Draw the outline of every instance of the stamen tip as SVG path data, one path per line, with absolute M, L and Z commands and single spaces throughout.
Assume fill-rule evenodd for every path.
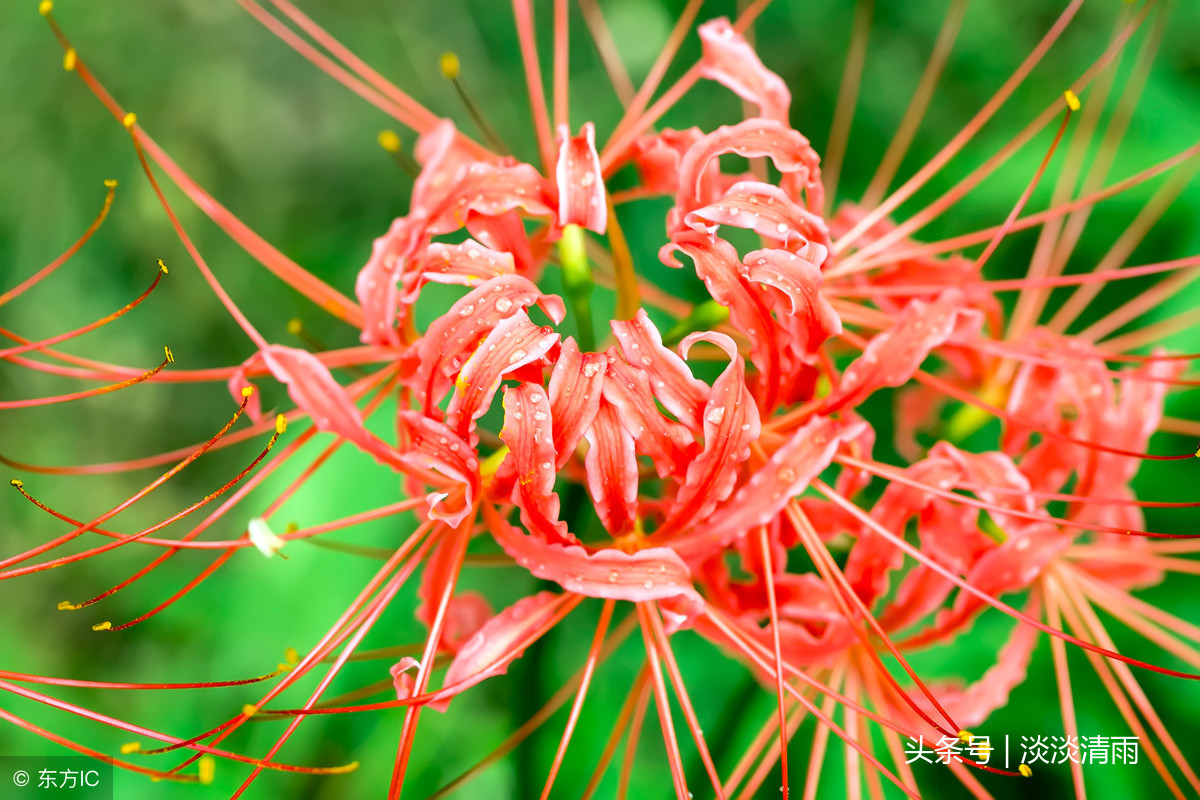
M 119 182 L 115 179 L 105 179 L 103 183 L 105 187 L 110 188 L 116 188 Z
M 124 117 L 122 121 L 123 126 L 128 129 L 132 129 L 137 121 L 137 115 L 132 112 L 128 112 Z
M 449 80 L 455 80 L 459 76 L 460 70 L 460 62 L 458 56 L 452 51 L 445 51 L 440 58 L 440 69 L 444 77 Z
M 970 731 L 964 730 L 960 730 L 957 735 L 959 740 L 964 743 L 969 743 L 973 740 L 973 735 Z
M 10 485 L 19 490 L 23 488 L 24 484 L 20 479 L 10 479 Z
M 198 774 L 199 780 L 202 785 L 209 785 L 214 781 L 216 762 L 212 756 L 204 755 L 198 761 Z
M 80 606 L 64 600 L 65 601 L 60 601 L 57 605 L 57 610 L 66 611 L 77 610 Z
M 277 434 L 281 435 L 286 431 L 287 425 L 287 420 L 284 414 L 278 414 L 276 418 L 275 429 Z
M 52 0 L 41 0 L 38 7 L 38 13 L 44 17 L 48 17 L 53 10 L 53 4 Z
M 1032 770 L 1027 764 L 1023 763 L 1018 766 L 1018 772 L 1024 777 L 1028 778 L 1032 776 Z
M 163 274 L 169 274 L 169 269 L 162 258 L 155 260 L 160 269 Z
M 1081 107 L 1080 101 L 1077 95 L 1071 90 L 1069 89 L 1064 92 L 1064 98 L 1070 111 L 1079 111 Z
M 169 346 L 164 346 L 164 351 L 167 363 L 174 363 L 175 359 L 174 358 L 173 353 Z
M 65 52 L 63 60 L 63 68 L 67 71 L 74 71 L 77 63 L 77 51 L 72 47 Z
M 253 704 L 244 704 L 242 710 L 243 715 L 247 717 L 252 717 L 259 711 L 259 707 Z
M 294 647 L 289 647 L 285 649 L 284 657 L 287 664 L 294 666 L 298 664 L 300 660 L 298 652 Z
M 253 386 L 247 386 L 241 389 L 241 396 L 244 398 L 248 398 L 253 395 L 255 390 Z
M 120 745 L 120 752 L 123 754 L 128 754 L 141 751 L 141 744 L 137 740 Z
M 378 137 L 378 143 L 384 150 L 390 153 L 396 153 L 400 151 L 402 147 L 402 141 L 399 135 L 395 131 L 386 129 L 379 132 Z
M 113 627 L 110 621 L 103 621 L 92 626 L 92 630 L 96 632 L 109 630 Z

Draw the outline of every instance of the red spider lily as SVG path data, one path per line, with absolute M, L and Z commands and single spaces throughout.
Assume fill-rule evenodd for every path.
M 512 3 L 530 92 L 540 166 L 476 143 L 381 77 L 286 0 L 244 7 L 323 70 L 418 133 L 410 209 L 378 239 L 349 299 L 273 249 L 203 191 L 105 90 L 51 19 L 73 70 L 126 127 L 149 180 L 193 261 L 256 348 L 241 366 L 197 372 L 144 372 L 63 356 L 50 346 L 107 323 L 144 300 L 69 334 L 10 347 L 0 358 L 58 374 L 119 379 L 99 392 L 164 378 L 227 381 L 239 410 L 214 438 L 187 453 L 61 472 L 135 468 L 179 460 L 166 474 L 111 511 L 82 523 L 23 494 L 75 530 L 0 563 L 4 580 L 138 542 L 165 551 L 141 572 L 74 609 L 121 590 L 184 548 L 221 551 L 202 575 L 158 607 L 115 631 L 161 612 L 248 545 L 273 554 L 290 541 L 412 509 L 421 522 L 323 637 L 256 701 L 210 730 L 186 738 L 148 730 L 3 681 L 6 690 L 191 753 L 179 766 L 153 774 L 174 779 L 203 753 L 254 765 L 237 796 L 266 768 L 336 773 L 347 767 L 290 767 L 274 758 L 306 716 L 404 708 L 389 797 L 401 795 L 421 714 L 498 674 L 590 597 L 605 601 L 584 667 L 557 702 L 576 697 L 542 796 L 550 795 L 595 670 L 617 641 L 640 627 L 647 657 L 586 796 L 590 796 L 627 727 L 630 753 L 651 695 L 655 700 L 677 797 L 690 796 L 670 698 L 673 694 L 715 796 L 752 795 L 778 762 L 785 797 L 790 790 L 788 740 L 808 713 L 818 719 L 805 795 L 815 794 L 830 730 L 846 742 L 851 797 L 886 778 L 908 796 L 920 796 L 915 775 L 897 758 L 899 737 L 937 734 L 967 740 L 1024 677 L 1039 631 L 1051 638 L 1065 729 L 1077 735 L 1064 643 L 1083 648 L 1136 732 L 1150 726 L 1182 776 L 1199 793 L 1200 782 L 1133 678 L 1129 664 L 1192 680 L 1200 677 L 1119 653 L 1092 609 L 1095 604 L 1200 670 L 1194 628 L 1129 593 L 1196 564 L 1166 554 L 1191 551 L 1190 536 L 1147 531 L 1130 483 L 1141 461 L 1192 458 L 1145 453 L 1170 387 L 1185 384 L 1182 356 L 1125 354 L 1155 340 L 1148 329 L 1115 345 L 1100 338 L 1155 303 L 1136 301 L 1076 338 L 1063 335 L 1074 316 L 1036 327 L 1048 287 L 1116 280 L 1121 259 L 1090 276 L 1060 277 L 1085 213 L 1107 191 L 1098 185 L 1072 201 L 1069 189 L 1040 215 L 1020 216 L 1079 107 L 1078 98 L 1152 12 L 1149 4 L 1123 18 L 1115 38 L 1068 94 L 959 187 L 899 224 L 888 217 L 971 139 L 1070 23 L 1081 2 L 1074 0 L 1011 79 L 925 168 L 885 199 L 899 155 L 886 160 L 862 204 L 827 214 L 826 180 L 810 141 L 790 126 L 791 94 L 744 37 L 765 2 L 752 3 L 735 23 L 721 18 L 699 25 L 702 59 L 650 104 L 700 3 L 693 2 L 621 121 L 600 148 L 592 121 L 572 128 L 568 110 L 568 3 L 554 2 L 553 126 L 538 61 L 533 10 L 528 0 Z M 317 353 L 267 342 L 223 289 L 159 192 L 152 161 L 260 262 L 327 311 L 360 329 L 361 347 Z M 778 697 L 777 713 L 731 772 L 711 754 L 672 648 L 672 636 L 690 629 L 748 666 Z M 273 534 L 268 518 L 345 441 L 401 477 L 412 499 L 310 529 Z M 946 243 L 918 244 L 911 235 L 952 205 L 1018 146 L 1059 115 L 1062 122 L 1041 166 L 1005 221 L 971 241 L 988 244 L 979 257 L 940 257 Z M 169 519 L 130 535 L 99 528 L 208 451 L 246 437 L 228 433 L 244 412 L 273 434 L 259 458 L 216 492 Z M 418 655 L 405 655 L 389 671 L 395 700 L 322 704 L 324 693 L 385 610 L 420 568 L 418 617 L 429 633 Z M 961 635 L 989 605 L 1017 620 L 1010 640 L 986 675 L 965 687 L 920 679 L 905 653 Z M 637 277 L 616 207 L 654 194 L 672 198 L 659 258 L 670 267 L 694 270 L 711 299 L 692 307 Z M 197 538 L 318 431 L 336 439 L 236 541 Z M 557 584 L 494 613 L 486 598 L 457 588 L 473 542 L 490 539 L 528 575 Z M 663 113 L 702 78 L 717 81 L 757 109 L 754 117 L 714 130 L 653 130 Z M 261 418 L 251 380 L 271 375 L 313 425 L 255 473 L 286 427 Z M 982 269 L 1010 231 L 1040 223 L 1044 240 L 1025 280 L 986 281 Z M 912 458 L 902 469 L 876 460 L 864 402 L 901 387 L 896 428 Z M 976 453 L 942 440 L 922 452 L 914 438 L 948 404 L 958 404 L 943 432 L 961 444 L 991 415 L 1002 423 L 1000 450 Z M 260 759 L 217 746 L 258 715 L 290 717 L 288 727 Z M 606 537 L 587 541 L 565 518 L 556 486 L 584 485 Z M 429 283 L 462 286 L 462 295 L 423 332 L 413 310 Z M 587 299 L 597 278 L 616 289 L 618 313 L 597 347 Z M 399 401 L 394 442 L 369 431 L 364 419 L 390 394 Z M 17 567 L 89 532 L 113 540 L 82 554 Z M 177 540 L 149 536 L 228 493 L 216 511 Z M 302 708 L 280 708 L 279 694 L 330 661 Z M 618 77 L 598 7 L 582 4 L 607 66 Z M 988 796 L 970 768 L 1006 772 L 969 761 L 954 772 L 973 795 Z M 628 166 L 641 183 L 620 196 L 608 192 L 608 179 Z M 561 272 L 564 298 L 540 289 L 541 273 L 553 262 Z M 330 369 L 377 366 L 375 373 L 343 386 Z M 893 747 L 888 767 L 864 721 L 875 723 Z M 1148 751 L 1169 789 L 1184 796 L 1165 758 Z M 504 427 L 494 434 L 481 422 L 500 396 Z M 720 156 L 749 158 L 749 173 L 727 174 Z M 1014 288 L 1022 293 L 1011 316 L 995 295 Z M 13 680 L 61 686 L 65 679 L 6 674 Z M 1191 257 L 1136 273 L 1191 269 Z M 609 633 L 618 602 L 635 611 Z M 649 311 L 676 317 L 665 337 Z M 88 393 L 4 404 L 59 403 Z M 999 598 L 1026 591 L 1023 611 Z M 711 360 L 721 369 L 708 381 L 698 365 Z M 793 552 L 812 561 L 808 571 L 790 566 Z M 434 670 L 449 662 L 439 688 L 431 688 Z M 570 315 L 576 337 L 559 332 Z

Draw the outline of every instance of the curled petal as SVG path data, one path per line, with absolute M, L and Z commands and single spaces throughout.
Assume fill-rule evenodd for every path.
M 695 142 L 686 152 L 679 167 L 676 207 L 685 213 L 709 202 L 710 192 L 705 191 L 705 184 L 711 185 L 715 160 L 722 154 L 733 153 L 746 158 L 770 157 L 778 170 L 793 184 L 804 191 L 806 208 L 819 214 L 824 202 L 824 191 L 821 181 L 818 155 L 805 137 L 785 124 L 771 119 L 748 119 L 736 125 L 721 127 Z M 799 199 L 799 194 L 793 193 L 793 199 Z
M 505 389 L 503 401 L 505 417 L 500 437 L 509 448 L 507 459 L 512 462 L 516 479 L 512 498 L 520 510 L 522 520 L 529 531 L 548 541 L 573 541 L 567 532 L 565 523 L 559 520 L 560 500 L 553 490 L 556 474 L 550 402 L 542 385 L 533 383 L 524 383 L 518 387 Z
M 396 329 L 397 317 L 402 313 L 401 292 L 398 286 L 410 261 L 426 240 L 428 220 L 418 212 L 409 216 L 396 219 L 385 234 L 374 241 L 370 259 L 356 277 L 355 294 L 363 308 L 364 325 L 360 338 L 363 343 L 395 347 L 401 343 Z
M 860 435 L 865 423 L 859 422 L 847 425 L 827 418 L 815 417 L 794 433 L 726 504 L 715 513 L 691 535 L 674 543 L 675 549 L 690 559 L 693 554 L 707 553 L 724 546 L 756 526 L 768 523 L 780 513 L 790 499 L 801 493 L 830 463 L 839 445 Z
M 703 520 L 732 492 L 740 464 L 749 457 L 751 443 L 758 439 L 761 426 L 757 407 L 745 384 L 744 363 L 732 340 L 723 334 L 699 331 L 686 337 L 681 344 L 681 351 L 685 356 L 695 341 L 706 340 L 722 348 L 730 357 L 730 363 L 713 384 L 704 412 L 704 449 L 689 466 L 670 513 L 660 532 L 667 536 L 688 527 L 694 520 Z
M 778 386 L 782 375 L 780 347 L 783 343 L 775 321 L 766 303 L 767 297 L 747 280 L 744 267 L 732 245 L 721 239 L 691 232 L 676 235 L 675 240 L 660 250 L 660 258 L 669 264 L 675 259 L 667 254 L 677 249 L 691 258 L 698 277 L 703 280 L 709 293 L 716 302 L 729 309 L 731 324 L 750 341 L 750 360 L 762 374 L 767 386 Z
M 565 315 L 565 307 L 558 296 L 545 295 L 527 278 L 517 275 L 501 275 L 474 289 L 455 302 L 449 310 L 434 321 L 423 336 L 417 350 L 420 363 L 414 382 L 418 397 L 429 410 L 449 388 L 451 377 L 459 373 L 482 339 L 502 321 L 537 303 L 558 324 Z
M 779 319 L 788 323 L 792 338 L 788 348 L 805 356 L 811 356 L 827 338 L 842 333 L 841 320 L 834 309 L 820 292 L 821 275 L 819 266 L 825 258 L 824 246 L 812 244 L 813 257 L 809 259 L 805 254 L 776 249 L 757 250 L 746 255 L 745 262 L 748 280 L 772 287 L 788 302 L 788 312 L 772 304 Z
M 452 526 L 458 526 L 470 512 L 480 489 L 479 465 L 478 460 L 470 446 L 446 425 L 412 410 L 401 410 L 398 415 L 398 424 L 401 432 L 408 443 L 400 457 L 403 467 L 425 471 L 432 470 L 445 478 L 440 488 L 463 491 L 462 508 L 450 511 L 442 506 L 448 495 L 445 491 L 430 494 L 430 518 L 443 520 Z
M 459 284 L 474 287 L 478 286 L 493 278 L 515 273 L 514 258 L 511 253 L 496 251 L 469 239 L 462 243 L 450 245 L 435 242 L 428 246 L 420 264 L 422 278 L 428 281 L 449 284 Z
M 689 569 L 673 550 L 663 547 L 654 547 L 631 553 L 609 548 L 590 553 L 582 545 L 567 545 L 548 543 L 521 533 L 500 518 L 492 517 L 492 530 L 502 548 L 535 577 L 558 583 L 570 592 L 592 597 L 642 602 L 680 596 L 700 600 L 693 586 Z
M 642 187 L 655 194 L 674 195 L 680 188 L 680 168 L 683 157 L 693 144 L 705 136 L 699 128 L 693 127 L 685 130 L 665 129 L 660 133 L 639 138 L 633 146 L 632 160 L 640 176 Z M 720 167 L 716 162 L 709 162 L 703 169 L 703 173 L 696 176 L 697 194 L 701 197 L 709 197 Z
M 741 181 L 734 184 L 713 203 L 689 212 L 683 218 L 683 227 L 712 236 L 723 225 L 753 230 L 767 240 L 802 254 L 815 243 L 828 249 L 829 235 L 827 226 L 821 217 L 793 202 L 780 188 L 756 181 Z M 809 249 L 805 255 L 810 258 L 819 251 Z
M 751 46 L 742 35 L 735 30 L 727 18 L 722 17 L 702 24 L 698 30 L 702 43 L 701 76 L 721 83 L 744 99 L 759 106 L 761 116 L 786 123 L 791 100 L 791 96 L 784 80 L 764 66 Z
M 558 342 L 558 334 L 550 328 L 534 325 L 524 310 L 519 310 L 495 326 L 475 350 L 461 370 L 455 383 L 455 390 L 447 410 L 447 423 L 464 437 L 469 437 L 472 447 L 476 444 L 478 438 L 474 433 L 475 420 L 487 410 L 505 375 L 540 359 Z
M 959 724 L 969 729 L 982 725 L 992 712 L 1008 703 L 1010 692 L 1025 681 L 1032 656 L 1040 632 L 1032 626 L 1018 623 L 1014 628 L 1008 640 L 997 654 L 996 661 L 977 681 L 962 689 L 938 686 L 935 690 L 941 703 Z M 1026 609 L 1027 614 L 1037 612 Z
M 603 397 L 616 407 L 622 424 L 636 440 L 639 452 L 651 457 L 660 476 L 682 475 L 698 450 L 693 434 L 683 425 L 664 416 L 656 405 L 651 387 L 651 378 L 646 371 L 628 364 L 614 355 L 608 360 L 607 377 L 603 386 Z
M 674 352 L 663 345 L 660 333 L 643 309 L 639 309 L 634 320 L 613 320 L 610 325 L 628 363 L 642 367 L 653 376 L 652 385 L 654 395 L 670 413 L 698 434 L 703 426 L 702 415 L 709 388 L 701 381 L 695 379 L 687 364 Z
M 429 233 L 436 235 L 453 232 L 463 227 L 472 213 L 490 217 L 499 216 L 517 209 L 534 216 L 551 216 L 553 212 L 547 201 L 548 185 L 535 168 L 528 164 L 502 165 L 474 162 L 461 172 L 454 186 L 430 213 Z
M 398 700 L 405 700 L 412 696 L 415 685 L 414 677 L 408 673 L 412 670 L 421 668 L 420 661 L 410 656 L 406 656 L 388 669 L 392 679 Z
M 607 402 L 600 409 L 586 435 L 590 446 L 585 459 L 587 484 L 602 523 L 611 534 L 619 536 L 633 529 L 637 516 L 638 473 L 633 438 L 622 425 L 615 407 Z
M 550 624 L 555 616 L 571 598 L 567 595 L 545 591 L 522 599 L 490 619 L 461 647 L 448 669 L 443 682 L 446 692 L 438 692 L 444 697 L 428 704 L 437 710 L 443 710 L 451 697 L 484 680 L 505 673 L 509 664 L 523 654 L 523 645 L 539 637 Z
M 549 383 L 549 393 L 553 426 L 554 449 L 557 454 L 556 467 L 560 469 L 571 457 L 599 409 L 608 358 L 602 353 L 581 353 L 573 338 L 568 338 L 562 342 Z
M 974 334 L 982 322 L 982 315 L 977 311 L 962 307 L 962 293 L 948 289 L 931 304 L 915 299 L 907 306 L 894 326 L 872 338 L 862 355 L 849 365 L 836 389 L 826 400 L 822 413 L 828 413 L 839 408 L 857 405 L 873 391 L 886 386 L 896 387 L 904 384 L 913 376 L 930 351 L 954 337 Z
M 397 467 L 400 463 L 397 451 L 365 428 L 360 411 L 342 387 L 333 378 L 329 371 L 317 358 L 307 351 L 275 345 L 270 345 L 261 351 L 267 367 L 276 378 L 287 385 L 289 394 L 294 403 L 311 418 L 319 430 L 333 433 L 349 441 L 384 464 Z
M 512 254 L 517 272 L 536 280 L 535 270 L 542 255 L 541 251 L 545 246 L 544 237 L 538 240 L 538 253 L 535 257 L 535 247 L 527 233 L 523 222 L 518 211 L 513 210 L 492 217 L 474 213 L 468 214 L 466 226 L 471 235 L 495 251 Z
M 570 224 L 579 225 L 602 235 L 606 232 L 607 218 L 607 200 L 601 167 L 595 144 L 594 126 L 590 121 L 583 125 L 581 135 L 572 138 L 566 125 L 561 125 L 558 132 L 559 140 L 558 160 L 555 174 L 559 197 L 558 222 L 561 227 Z

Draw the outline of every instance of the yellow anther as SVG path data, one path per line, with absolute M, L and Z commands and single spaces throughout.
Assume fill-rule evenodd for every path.
M 964 743 L 970 743 L 973 738 L 973 734 L 966 730 L 960 730 L 957 735 L 959 740 Z
M 1027 778 L 1032 777 L 1032 770 L 1027 764 L 1023 763 L 1018 766 L 1018 772 L 1023 776 Z
M 251 397 L 255 391 L 253 386 L 247 386 L 242 389 L 241 392 L 242 397 L 247 398 Z
M 93 625 L 92 628 L 93 631 L 101 631 L 110 630 L 112 626 L 111 621 L 103 621 L 103 622 Z
M 297 318 L 294 318 L 288 321 L 287 328 L 288 333 L 294 336 L 299 336 L 303 330 L 303 326 L 301 320 Z
M 379 132 L 377 139 L 380 146 L 386 151 L 390 153 L 396 153 L 400 151 L 402 147 L 402 141 L 399 135 L 395 131 L 386 129 Z
M 60 601 L 57 605 L 57 609 L 61 611 L 66 611 L 77 610 L 80 606 L 64 600 L 65 601 Z
M 123 754 L 128 754 L 141 751 L 141 744 L 137 740 L 120 745 L 120 752 Z
M 9 484 L 18 490 L 23 488 L 23 482 L 19 479 L 12 479 Z
M 1068 89 L 1064 93 L 1064 97 L 1069 109 L 1072 111 L 1079 111 L 1082 106 L 1078 97 L 1073 91 Z
M 285 527 L 285 533 L 289 534 L 297 532 L 300 529 L 298 523 L 292 521 L 287 523 Z
M 295 665 L 299 663 L 300 659 L 298 652 L 294 647 L 287 647 L 284 656 L 286 662 L 290 665 Z
M 77 54 L 75 49 L 71 46 L 64 55 L 63 66 L 66 71 L 72 71 L 75 69 L 77 62 Z
M 52 0 L 41 0 L 38 7 L 39 14 L 45 17 L 50 15 L 53 9 L 53 4 Z
M 277 664 L 277 669 L 281 672 L 290 671 L 293 667 L 293 665 L 287 664 L 281 662 Z
M 105 179 L 103 183 L 105 187 L 109 188 L 113 188 L 117 187 L 118 183 L 117 179 Z
M 212 756 L 204 755 L 198 761 L 198 772 L 199 782 L 203 785 L 209 785 L 214 781 L 216 761 Z
M 159 258 L 156 262 L 163 274 L 169 274 L 169 270 L 163 259 Z
M 276 434 L 282 435 L 286 431 L 287 425 L 287 421 L 285 415 L 279 413 L 276 418 L 275 427 Z
M 132 129 L 137 121 L 137 114 L 130 112 L 123 117 L 122 124 L 128 129 Z
M 172 352 L 169 346 L 164 346 L 164 351 L 166 359 L 168 363 L 174 363 L 174 357 Z
M 460 62 L 458 57 L 453 51 L 447 51 L 442 54 L 440 58 L 440 68 L 444 77 L 450 80 L 454 80 L 459 76 L 460 70 Z
M 255 715 L 258 711 L 259 707 L 253 704 L 244 704 L 242 710 L 243 715 L 247 717 L 251 717 Z

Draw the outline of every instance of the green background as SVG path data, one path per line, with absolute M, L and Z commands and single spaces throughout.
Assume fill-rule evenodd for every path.
M 56 13 L 85 61 L 187 171 L 266 239 L 347 294 L 376 237 L 406 208 L 411 181 L 374 142 L 387 117 L 321 74 L 228 0 L 61 0 Z M 81 233 L 99 208 L 105 177 L 121 180 L 116 203 L 105 227 L 70 265 L 0 312 L 0 325 L 36 339 L 76 327 L 122 305 L 148 285 L 160 256 L 175 268 L 157 293 L 130 316 L 62 349 L 116 363 L 150 367 L 170 343 L 182 368 L 236 364 L 253 351 L 188 259 L 141 175 L 126 134 L 76 78 L 60 69 L 61 53 L 31 1 L 5 3 L 0 15 L 0 289 L 8 288 L 53 258 Z M 132 546 L 94 560 L 0 584 L 0 668 L 100 680 L 224 680 L 272 670 L 287 647 L 310 647 L 376 569 L 378 562 L 295 543 L 283 561 L 245 551 L 171 610 L 122 634 L 93 634 L 91 623 L 131 619 L 164 599 L 207 564 L 207 556 L 187 553 L 99 606 L 69 614 L 54 610 L 58 600 L 90 597 L 136 570 L 154 553 Z M 510 6 L 490 0 L 304 2 L 315 19 L 429 108 L 473 129 L 436 65 L 443 49 L 459 52 L 467 85 L 519 158 L 536 158 Z M 0 454 L 48 465 L 129 459 L 187 445 L 210 436 L 233 409 L 223 384 L 156 384 L 72 404 L 0 414 Z M 542 703 L 583 662 L 598 606 L 589 602 L 511 671 L 455 701 L 447 715 L 423 714 L 405 796 L 423 797 L 481 757 Z M 984 103 L 1052 23 L 1062 4 L 1027 0 L 972 0 L 948 69 L 900 175 L 917 170 Z M 840 195 L 855 198 L 868 182 L 909 100 L 946 8 L 942 0 L 878 3 Z M 776 0 L 758 25 L 759 53 L 793 90 L 792 123 L 824 151 L 854 12 L 851 1 Z M 1162 48 L 1109 180 L 1125 177 L 1191 145 L 1200 131 L 1200 5 L 1176 3 Z M 402 713 L 393 711 L 307 721 L 281 754 L 292 763 L 363 762 L 348 778 L 263 775 L 247 797 L 379 797 L 391 769 Z M 994 153 L 1078 75 L 1108 42 L 1121 3 L 1092 2 L 994 121 L 899 216 L 920 208 Z M 218 277 L 268 339 L 294 345 L 286 323 L 295 316 L 332 347 L 353 344 L 355 332 L 325 316 L 254 263 L 176 191 L 167 192 Z M 755 690 L 744 669 L 689 633 L 674 644 L 723 775 L 774 707 L 771 693 Z M 87 707 L 170 732 L 197 733 L 259 697 L 261 686 L 201 693 L 52 691 Z M 309 525 L 397 500 L 397 477 L 347 447 L 275 519 Z M 555 796 L 578 796 L 643 654 L 636 636 L 597 676 Z M 934 239 L 995 224 L 1009 211 L 1049 145 L 1049 128 L 971 195 L 921 234 Z M 606 0 L 602 3 L 635 81 L 645 75 L 683 4 L 674 0 Z M 163 518 L 213 489 L 252 458 L 256 444 L 212 453 L 118 521 L 121 531 Z M 1043 637 L 1028 680 L 986 727 L 992 735 L 1062 734 L 1048 648 Z M 128 496 L 155 475 L 144 471 L 92 477 L 22 476 L 31 492 L 52 506 L 87 519 Z M 560 714 L 533 740 L 458 794 L 462 797 L 530 797 L 540 791 L 565 715 Z M 602 141 L 620 114 L 579 18 L 572 28 L 572 120 L 594 119 Z M 990 613 L 965 638 L 913 660 L 927 674 L 981 675 L 1011 626 Z M 1200 253 L 1200 186 L 1190 186 L 1129 261 L 1143 263 Z M 649 201 L 621 210 L 640 269 L 685 295 L 699 286 L 655 264 L 667 204 Z M 1195 751 L 1200 690 L 1194 683 L 1137 673 L 1185 753 Z M 1154 191 L 1154 182 L 1099 206 L 1070 266 L 1076 272 L 1097 261 Z M 1070 653 L 1081 732 L 1117 736 L 1127 731 L 1081 653 Z M 13 493 L 0 494 L 0 554 L 17 553 L 63 530 Z M 109 753 L 135 737 L 7 696 L 0 707 Z M 242 781 L 244 768 L 221 762 L 212 787 L 156 783 L 119 771 L 117 798 L 225 797 Z M 740 101 L 715 83 L 701 83 L 663 122 L 708 129 L 740 118 Z M 1161 796 L 1165 790 L 1145 758 L 1138 767 L 1094 767 L 1086 771 L 1092 797 Z M 646 720 L 631 797 L 667 797 L 671 784 L 653 709 Z M 1192 499 L 1196 463 L 1149 464 L 1136 481 L 1140 495 L 1157 499 Z M 411 585 L 368 637 L 366 648 L 419 641 Z M 1071 787 L 1068 769 L 1043 767 L 1033 781 L 984 779 L 996 796 L 1063 796 Z M 78 384 L 0 364 L 0 399 L 74 391 Z M 473 570 L 463 579 L 502 607 L 537 587 L 518 571 Z M 1190 620 L 1198 616 L 1193 579 L 1179 575 L 1143 596 Z M 990 265 L 989 277 L 1022 275 L 1037 235 L 1032 231 L 1010 237 Z M 379 546 L 398 543 L 412 524 L 402 517 L 335 534 L 337 540 Z M 285 485 L 284 469 L 211 534 L 231 538 Z M 0 726 L 0 754 L 34 755 L 63 752 L 33 734 Z M 354 664 L 334 683 L 331 695 L 387 678 L 388 660 Z M 250 724 L 231 741 L 241 753 L 265 753 L 280 724 Z M 1118 645 L 1166 667 L 1184 663 L 1112 625 Z M 926 766 L 917 776 L 931 798 L 964 794 L 942 769 Z M 842 747 L 831 746 L 820 796 L 841 797 Z M 1194 532 L 1194 513 L 1151 513 L 1152 530 Z M 1089 315 L 1114 307 L 1145 281 L 1104 292 Z M 1146 319 L 1163 318 L 1195 305 L 1197 294 L 1182 292 Z M 811 721 L 792 744 L 794 770 L 801 773 L 812 733 Z M 544 69 L 549 55 L 549 3 L 537 3 Z M 1195 418 L 1195 398 L 1184 392 L 1170 399 L 1170 414 Z M 1192 440 L 1162 436 L 1151 445 L 1157 451 L 1186 449 Z M 1029 207 L 1044 208 L 1056 173 L 1053 166 Z M 709 2 L 700 19 L 734 13 L 732 2 Z M 700 52 L 692 33 L 672 77 Z M 1200 351 L 1200 337 L 1184 333 L 1167 344 Z M 279 387 L 263 385 L 266 408 L 286 402 Z M 874 417 L 881 443 L 889 441 L 885 403 Z M 703 797 L 701 772 L 691 769 L 691 787 Z M 615 764 L 599 796 L 615 792 Z M 768 778 L 761 796 L 776 796 L 777 779 Z

